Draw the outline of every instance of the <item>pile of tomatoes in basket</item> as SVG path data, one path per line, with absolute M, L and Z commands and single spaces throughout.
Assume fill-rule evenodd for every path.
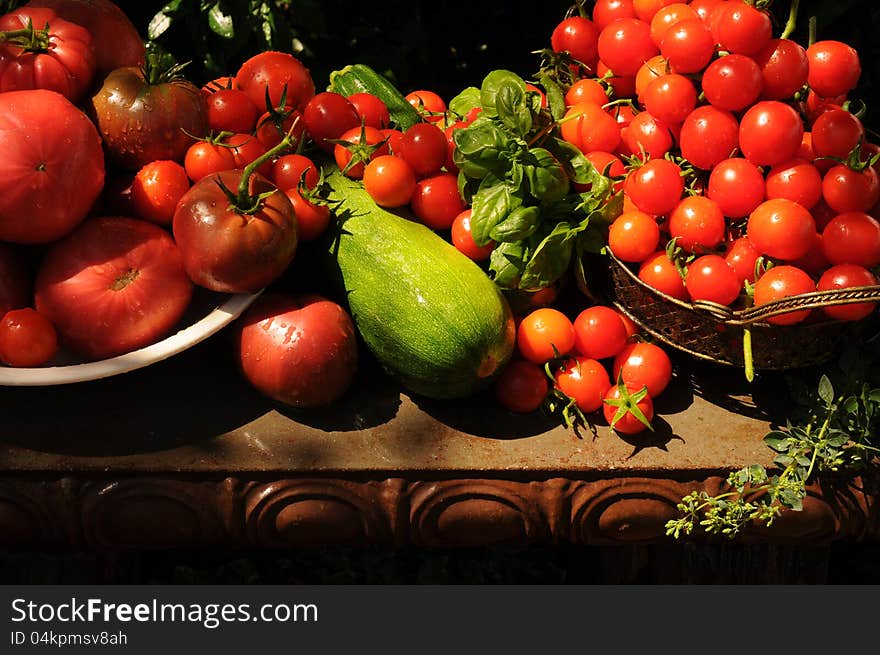
M 864 105 L 847 99 L 859 82 L 861 67 L 857 50 L 840 41 L 818 40 L 804 47 L 775 26 L 768 13 L 740 0 L 597 0 L 590 17 L 575 14 L 561 21 L 551 35 L 552 50 L 571 57 L 575 78 L 566 91 L 567 113 L 560 126 L 565 139 L 578 146 L 597 167 L 615 177 L 624 194 L 624 211 L 609 228 L 608 246 L 617 259 L 636 268 L 639 279 L 667 296 L 683 301 L 708 301 L 739 309 L 809 292 L 876 285 L 880 253 L 878 146 L 870 142 L 857 112 Z M 825 316 L 840 320 L 861 320 L 874 311 L 876 302 L 823 306 Z M 770 316 L 771 324 L 795 324 L 810 317 L 810 309 Z

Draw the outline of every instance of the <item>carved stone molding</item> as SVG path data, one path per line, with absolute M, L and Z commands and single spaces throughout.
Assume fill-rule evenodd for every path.
M 664 529 L 665 522 L 676 515 L 676 503 L 691 490 L 703 490 L 715 495 L 725 482 L 721 475 L 687 481 L 645 477 L 629 477 L 582 480 L 556 477 L 544 480 L 515 480 L 484 478 L 356 480 L 337 478 L 248 479 L 242 476 L 219 479 L 145 476 L 106 479 L 69 477 L 47 480 L 24 475 L 0 478 L 0 540 L 4 545 L 69 544 L 91 548 L 151 548 L 220 545 L 266 548 L 299 548 L 370 544 L 457 547 L 509 543 L 638 544 L 671 542 Z M 879 540 L 880 521 L 874 495 L 857 480 L 841 487 L 813 487 L 802 512 L 785 511 L 771 528 L 755 528 L 739 536 L 737 541 L 815 543 Z

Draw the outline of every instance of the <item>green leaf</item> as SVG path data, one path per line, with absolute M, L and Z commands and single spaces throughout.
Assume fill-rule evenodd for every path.
M 149 40 L 154 40 L 166 32 L 171 26 L 174 20 L 175 16 L 179 12 L 182 0 L 173 0 L 168 3 L 158 12 L 153 17 L 149 23 L 147 29 L 147 36 Z
M 528 105 L 527 95 L 524 86 L 520 86 L 511 81 L 506 81 L 498 88 L 495 100 L 495 108 L 499 118 L 504 126 L 519 137 L 525 137 L 530 131 L 532 127 L 532 115 Z
M 521 199 L 514 195 L 511 188 L 508 184 L 490 176 L 483 179 L 483 183 L 473 197 L 472 205 L 471 224 L 472 237 L 477 244 L 481 246 L 490 242 L 493 229 L 514 209 L 521 205 Z
M 456 146 L 453 156 L 454 162 L 463 173 L 469 177 L 480 179 L 492 174 L 499 178 L 505 177 L 509 167 L 509 161 L 502 156 L 516 146 L 491 120 L 480 117 L 469 126 L 454 132 L 453 138 Z
M 504 86 L 512 86 L 521 90 L 523 100 L 524 99 L 526 90 L 525 83 L 521 77 L 510 71 L 501 69 L 492 71 L 485 77 L 482 83 L 480 91 L 480 104 L 483 108 L 482 115 L 490 118 L 499 117 L 500 113 L 496 106 L 499 92 Z
M 567 110 L 565 103 L 564 94 L 558 83 L 549 74 L 545 73 L 540 76 L 539 81 L 545 92 L 552 117 L 557 121 L 561 120 L 564 116 Z
M 780 453 L 788 451 L 790 439 L 786 433 L 778 431 L 773 431 L 766 435 L 763 440 L 766 445 L 773 450 Z
M 496 284 L 502 288 L 512 289 L 517 287 L 522 273 L 525 267 L 525 259 L 527 252 L 526 246 L 522 241 L 499 244 L 492 252 L 490 256 L 490 269 L 494 274 L 493 278 Z
M 537 206 L 526 207 L 522 206 L 514 209 L 499 223 L 493 228 L 490 234 L 492 240 L 499 242 L 512 242 L 527 238 L 534 233 L 540 224 L 541 212 Z
M 831 382 L 827 375 L 823 374 L 820 379 L 818 390 L 819 397 L 823 400 L 827 407 L 831 407 L 834 403 L 834 390 Z
M 519 285 L 522 290 L 537 290 L 548 286 L 556 281 L 565 273 L 569 266 L 573 250 L 574 241 L 569 238 L 570 225 L 562 222 L 557 224 L 554 228 L 540 243 L 525 267 Z
M 550 202 L 560 199 L 566 195 L 569 190 L 569 180 L 562 167 L 553 155 L 547 150 L 543 148 L 531 148 L 528 152 L 528 156 L 523 166 L 523 173 L 530 194 L 539 201 Z
M 212 6 L 208 12 L 208 23 L 212 31 L 223 38 L 228 39 L 232 39 L 235 35 L 234 21 L 232 16 L 223 12 L 219 2 Z
M 449 102 L 448 109 L 453 113 L 460 118 L 464 118 L 473 109 L 480 106 L 480 89 L 471 86 L 464 89 Z

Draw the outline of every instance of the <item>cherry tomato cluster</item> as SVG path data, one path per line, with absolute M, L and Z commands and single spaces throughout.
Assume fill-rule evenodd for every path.
M 655 344 L 641 339 L 638 328 L 627 316 L 616 309 L 605 305 L 593 305 L 584 309 L 572 320 L 563 312 L 551 306 L 534 309 L 519 319 L 516 338 L 517 356 L 502 372 L 495 384 L 496 398 L 503 407 L 517 413 L 533 412 L 544 406 L 550 398 L 560 396 L 583 416 L 600 413 L 617 433 L 631 435 L 649 429 L 654 415 L 654 400 L 666 389 L 672 378 L 672 363 L 665 351 Z
M 878 145 L 868 141 L 863 124 L 847 99 L 859 81 L 861 66 L 857 50 L 839 41 L 817 41 L 806 48 L 783 35 L 775 39 L 769 13 L 741 0 L 597 0 L 591 17 L 576 14 L 561 21 L 551 35 L 552 50 L 568 57 L 575 78 L 565 89 L 566 114 L 561 122 L 562 137 L 582 150 L 596 167 L 613 177 L 624 195 L 624 211 L 609 228 L 608 247 L 618 259 L 637 268 L 639 279 L 666 295 L 684 301 L 708 301 L 734 307 L 760 305 L 807 292 L 877 285 L 876 267 L 880 264 L 880 193 Z M 874 312 L 876 302 L 823 307 L 824 318 L 859 321 Z M 811 311 L 793 311 L 766 319 L 771 323 L 792 325 L 811 317 Z

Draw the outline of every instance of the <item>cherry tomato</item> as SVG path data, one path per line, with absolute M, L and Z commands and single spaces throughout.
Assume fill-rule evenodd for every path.
M 826 270 L 819 279 L 817 290 L 824 291 L 877 285 L 878 281 L 874 274 L 864 267 L 852 264 L 839 264 Z M 858 303 L 822 306 L 822 310 L 825 315 L 832 319 L 844 321 L 857 321 L 865 318 L 871 314 L 877 306 L 876 302 Z
M 441 173 L 434 176 L 425 178 L 418 181 L 409 206 L 418 219 L 433 230 L 445 230 L 450 228 L 456 216 L 466 209 L 465 205 L 458 190 L 457 181 L 457 176 L 449 173 Z
M 469 125 L 463 121 L 457 121 L 445 128 L 444 133 L 446 141 L 446 155 L 443 166 L 447 172 L 456 174 L 460 171 L 454 161 L 454 155 L 456 147 L 454 136 L 457 131 Z
M 835 109 L 842 109 L 847 99 L 846 94 L 830 98 L 825 98 L 821 97 L 814 91 L 810 89 L 807 95 L 806 101 L 804 104 L 804 111 L 808 122 L 814 122 L 823 112 Z
M 190 181 L 185 169 L 179 163 L 168 160 L 159 160 L 150 163 L 140 169 L 134 178 L 131 188 L 131 198 L 136 216 L 161 225 L 170 225 L 179 199 L 190 189 Z
M 451 227 L 451 242 L 458 250 L 474 261 L 484 261 L 490 256 L 495 247 L 495 243 L 492 240 L 483 246 L 478 246 L 475 242 L 472 235 L 470 219 L 472 211 L 468 209 L 459 214 L 455 219 Z
M 769 14 L 745 3 L 731 2 L 720 14 L 717 20 L 716 26 L 718 41 L 721 47 L 729 52 L 749 56 L 757 55 L 767 46 L 772 36 L 772 24 Z
M 379 145 L 386 139 L 381 131 L 370 127 L 363 126 L 350 129 L 340 135 L 339 140 L 351 144 L 347 146 L 339 143 L 334 146 L 333 153 L 337 166 L 349 177 L 355 179 L 362 179 L 364 172 L 365 163 L 383 154 L 388 154 L 387 147 Z
M 677 206 L 684 188 L 684 183 L 679 166 L 672 162 L 664 159 L 652 159 L 630 173 L 625 183 L 625 192 L 639 209 L 647 213 L 658 216 L 667 214 Z
M 569 107 L 585 102 L 591 103 L 601 106 L 608 102 L 608 97 L 604 87 L 597 80 L 589 78 L 583 78 L 573 83 L 566 92 L 564 97 L 566 106 Z
M 416 187 L 416 177 L 410 165 L 401 157 L 393 155 L 382 155 L 370 161 L 365 167 L 363 177 L 364 187 L 374 201 L 380 206 L 389 208 L 400 207 L 409 204 Z
M 606 395 L 603 413 L 606 420 L 616 433 L 627 435 L 636 435 L 649 428 L 643 423 L 629 410 L 619 416 L 620 408 L 606 401 L 619 401 L 622 397 L 620 386 L 612 385 Z M 654 414 L 653 400 L 649 394 L 645 394 L 643 398 L 633 403 L 638 408 L 649 423 L 653 420 Z M 627 394 L 634 395 L 640 390 L 631 388 L 627 385 Z
M 745 159 L 739 158 L 730 158 L 718 163 L 712 170 L 709 180 L 708 191 L 708 197 L 716 201 L 726 217 L 733 218 L 739 218 L 749 215 L 761 203 L 765 196 L 765 180 L 758 168 L 752 163 Z
M 757 279 L 754 289 L 754 302 L 757 307 L 784 298 L 812 292 L 816 290 L 816 285 L 807 273 L 796 267 L 789 265 L 780 265 L 770 269 Z M 810 315 L 811 309 L 790 311 L 766 318 L 767 322 L 774 325 L 791 325 L 801 322 Z
M 647 387 L 649 396 L 656 399 L 667 387 L 672 377 L 672 363 L 666 352 L 660 347 L 654 344 L 645 342 L 637 342 L 628 345 L 615 357 L 612 370 L 614 379 L 623 381 L 627 387 L 637 389 Z
M 623 212 L 611 225 L 609 229 L 608 240 L 609 247 L 616 257 L 622 261 L 636 263 L 643 261 L 657 249 L 660 237 L 660 230 L 656 221 L 652 216 L 641 211 Z
M 637 18 L 649 24 L 657 12 L 664 7 L 675 3 L 679 0 L 633 0 L 634 11 Z
M 685 250 L 692 253 L 701 253 L 715 248 L 723 240 L 726 230 L 726 224 L 724 216 L 716 202 L 709 198 L 701 196 L 692 196 L 682 200 L 671 213 L 669 219 L 669 228 L 670 236 L 677 239 L 676 243 Z
M 208 125 L 210 130 L 217 132 L 226 131 L 240 133 L 250 133 L 254 128 L 261 112 L 246 93 L 236 88 L 225 88 L 213 92 L 206 95 Z
M 650 112 L 646 111 L 636 115 L 628 125 L 622 128 L 620 132 L 622 144 L 630 154 L 639 155 L 643 152 L 650 158 L 657 159 L 661 158 L 672 149 L 674 141 L 672 132 L 668 124 L 654 116 Z
M 766 178 L 766 199 L 784 198 L 795 202 L 808 210 L 813 208 L 822 197 L 822 177 L 817 168 L 809 161 L 795 158 L 776 165 L 770 170 Z
M 604 405 L 604 397 L 611 385 L 607 370 L 602 364 L 594 359 L 583 357 L 572 357 L 565 360 L 562 367 L 555 375 L 555 385 L 557 389 L 570 398 L 574 400 L 576 405 L 583 413 L 588 414 L 598 411 Z
M 865 137 L 865 131 L 861 120 L 848 111 L 837 108 L 832 108 L 820 114 L 813 123 L 811 130 L 811 141 L 814 153 L 818 157 L 835 157 L 841 159 L 846 159 L 850 153 Z
M 586 159 L 594 166 L 596 170 L 605 175 L 612 178 L 622 178 L 625 174 L 625 168 L 623 162 L 614 154 L 601 151 L 593 151 L 585 155 Z M 575 184 L 574 186 L 579 192 L 588 191 L 591 185 L 583 185 Z M 623 189 L 623 179 L 621 179 L 613 185 L 616 192 Z
M 235 168 L 235 160 L 231 148 L 221 144 L 209 141 L 198 141 L 188 148 L 184 160 L 184 167 L 190 180 L 196 182 L 210 175 Z
M 383 139 L 386 140 L 386 144 L 389 154 L 399 154 L 402 149 L 403 132 L 399 130 L 390 128 L 380 130 Z
M 600 31 L 611 22 L 619 18 L 635 18 L 635 11 L 633 5 L 633 0 L 597 0 L 593 8 L 592 15 L 592 19 L 597 29 Z
M 772 100 L 785 100 L 790 98 L 806 84 L 809 66 L 805 49 L 797 43 L 789 39 L 772 39 L 754 58 L 762 72 L 762 94 L 764 98 Z
M 613 152 L 617 147 L 620 141 L 620 130 L 614 118 L 602 109 L 600 105 L 588 102 L 584 102 L 570 107 L 564 116 L 561 126 L 562 138 L 576 146 L 584 153 L 595 151 Z
M 739 124 L 731 112 L 707 105 L 696 108 L 685 120 L 682 126 L 679 141 L 682 156 L 695 166 L 703 170 L 711 170 L 720 162 L 732 156 L 739 144 Z
M 613 71 L 600 59 L 596 67 L 596 76 L 604 80 L 610 87 L 612 91 L 612 97 L 617 98 L 629 98 L 633 96 L 635 92 L 635 75 L 618 75 Z
M 697 92 L 692 82 L 682 75 L 671 73 L 660 76 L 648 84 L 643 97 L 643 101 L 648 112 L 657 118 L 669 124 L 681 124 L 695 108 L 697 100 Z
M 827 224 L 822 233 L 823 249 L 828 260 L 832 264 L 856 264 L 870 269 L 880 264 L 880 222 L 864 212 L 846 212 L 835 217 Z
M 822 236 L 818 231 L 814 236 L 813 240 L 806 254 L 800 258 L 791 261 L 790 264 L 803 270 L 814 277 L 819 275 L 830 267 L 830 264 L 825 256 L 822 244 Z
M 306 130 L 318 147 L 328 152 L 333 152 L 334 144 L 330 143 L 327 139 L 341 139 L 343 134 L 357 128 L 361 125 L 361 119 L 355 106 L 349 99 L 342 95 L 334 92 L 321 92 L 310 99 L 305 106 L 302 113 L 302 119 Z
M 602 305 L 596 305 L 587 308 L 580 312 L 573 323 L 575 338 L 574 348 L 581 355 L 585 357 L 599 360 L 614 357 L 625 347 L 628 337 L 627 330 L 618 313 L 610 307 Z
M 264 155 L 267 151 L 266 146 L 254 136 L 250 134 L 242 133 L 237 133 L 229 136 L 223 140 L 226 145 L 231 146 L 230 151 L 233 157 L 236 169 L 243 169 L 251 163 Z M 267 177 L 271 176 L 272 166 L 272 162 L 269 159 L 259 166 L 258 172 Z
M 386 104 L 381 99 L 374 95 L 366 92 L 350 94 L 347 98 L 355 108 L 358 115 L 365 125 L 379 129 L 384 129 L 390 127 L 390 114 Z
M 590 68 L 594 66 L 598 58 L 597 48 L 599 31 L 591 20 L 582 16 L 574 15 L 561 21 L 554 29 L 551 35 L 551 47 L 554 51 L 559 53 L 567 51 L 573 58 Z
M 696 73 L 704 69 L 710 63 L 715 50 L 715 43 L 710 31 L 703 21 L 697 17 L 680 21 L 669 28 L 665 33 L 660 45 L 662 54 L 668 61 L 671 68 L 680 74 Z
M 540 408 L 549 390 L 549 381 L 542 366 L 525 360 L 512 360 L 502 371 L 493 385 L 496 398 L 500 405 L 509 411 L 522 414 L 534 412 Z
M 669 29 L 675 26 L 681 22 L 690 19 L 698 19 L 696 12 L 687 4 L 680 2 L 676 2 L 662 7 L 655 13 L 650 22 L 651 38 L 655 45 L 660 48 L 664 37 L 668 33 Z
M 423 119 L 429 122 L 439 122 L 444 119 L 447 108 L 445 101 L 435 92 L 428 90 L 418 90 L 408 93 L 404 98 L 422 115 Z
M 746 235 L 758 251 L 768 256 L 788 261 L 796 260 L 807 254 L 816 233 L 815 223 L 809 211 L 795 202 L 782 198 L 764 201 L 750 214 L 747 225 Z
M 700 256 L 688 265 L 685 281 L 685 286 L 691 300 L 695 301 L 700 300 L 709 301 L 728 306 L 732 304 L 739 296 L 742 286 L 737 274 L 727 263 L 723 257 L 713 254 Z
M 636 94 L 640 104 L 644 107 L 644 94 L 649 84 L 662 75 L 672 73 L 667 60 L 662 54 L 653 57 L 644 63 L 639 69 L 635 77 L 635 82 Z
M 808 84 L 815 93 L 824 98 L 830 98 L 845 94 L 856 87 L 861 73 L 861 67 L 858 53 L 853 47 L 839 41 L 825 40 L 819 41 L 808 47 L 806 53 L 809 64 Z
M 289 53 L 273 51 L 263 51 L 251 57 L 242 64 L 235 76 L 236 85 L 247 94 L 255 106 L 264 110 L 281 105 L 283 96 L 287 105 L 301 112 L 309 101 L 315 94 L 315 86 L 309 71 L 299 60 Z M 267 107 L 267 92 L 270 107 Z
M 707 23 L 713 9 L 717 8 L 719 5 L 723 5 L 727 0 L 693 0 L 690 3 L 691 8 L 695 11 L 700 19 L 705 23 Z
M 880 198 L 880 182 L 876 171 L 870 167 L 857 171 L 843 164 L 832 167 L 822 179 L 822 197 L 830 208 L 839 213 L 852 212 L 866 212 L 875 206 Z
M 645 260 L 641 265 L 638 272 L 638 277 L 641 281 L 665 295 L 685 302 L 689 297 L 682 278 L 676 266 L 669 258 L 665 251 L 659 251 Z
M 756 264 L 761 254 L 746 237 L 741 237 L 729 243 L 726 250 L 725 256 L 725 260 L 730 267 L 734 270 L 741 285 L 745 280 L 754 283 L 756 276 Z
M 567 355 L 575 345 L 575 329 L 566 315 L 556 309 L 545 307 L 533 311 L 524 317 L 519 324 L 516 341 L 519 352 L 527 360 L 538 364 L 542 364 L 557 357 Z
M 745 113 L 740 122 L 739 141 L 741 149 L 746 159 L 759 166 L 772 166 L 792 158 L 800 148 L 804 131 L 804 125 L 799 115 L 790 105 L 777 101 L 761 101 L 754 105 Z
M 291 145 L 289 150 L 295 150 L 300 144 L 306 129 L 301 112 L 289 106 L 274 109 L 263 114 L 258 120 L 254 135 L 259 142 L 268 150 L 281 143 L 287 134 L 291 133 Z
M 330 209 L 328 205 L 315 203 L 303 196 L 301 192 L 296 186 L 283 190 L 291 204 L 296 221 L 298 240 L 304 242 L 313 241 L 323 234 L 330 222 Z
M 8 366 L 19 367 L 36 367 L 44 365 L 56 355 L 59 349 L 57 333 L 53 324 L 45 315 L 29 307 L 9 311 L 0 318 L 0 360 Z
M 622 18 L 614 21 L 605 27 L 600 33 L 598 41 L 598 51 L 600 60 L 619 76 L 634 76 L 643 63 L 658 53 L 659 49 L 651 39 L 651 29 L 649 23 L 635 18 Z
M 448 152 L 448 146 L 446 136 L 443 131 L 433 123 L 416 123 L 406 130 L 398 147 L 396 154 L 407 162 L 417 178 L 424 178 L 440 172 L 446 160 Z
M 744 109 L 756 101 L 762 91 L 763 79 L 761 69 L 753 59 L 742 55 L 731 54 L 720 58 L 711 63 L 704 71 L 702 77 L 702 89 L 706 99 L 710 104 L 720 109 L 736 112 Z
M 317 166 L 311 158 L 300 154 L 287 154 L 276 159 L 272 165 L 270 179 L 281 191 L 299 187 L 301 180 L 305 183 L 306 189 L 314 189 L 318 184 L 320 177 Z

